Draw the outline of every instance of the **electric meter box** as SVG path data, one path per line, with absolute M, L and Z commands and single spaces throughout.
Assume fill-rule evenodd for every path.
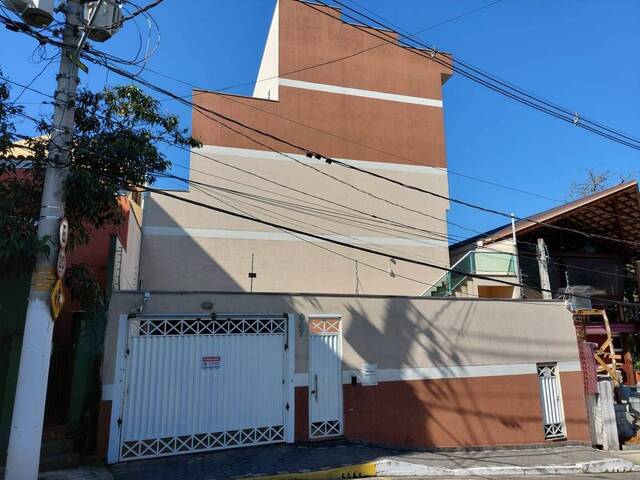
M 85 4 L 84 13 L 84 20 L 87 27 L 87 36 L 92 40 L 98 42 L 103 42 L 111 38 L 121 27 L 122 14 L 120 4 L 113 0 L 104 0 L 98 9 L 99 1 L 90 1 Z M 89 21 L 91 25 L 89 28 Z M 92 16 L 93 20 L 91 23 Z

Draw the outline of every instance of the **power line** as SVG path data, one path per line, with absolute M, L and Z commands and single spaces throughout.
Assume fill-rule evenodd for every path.
M 380 26 L 384 30 L 377 30 L 378 35 L 372 31 L 357 24 L 343 22 L 343 20 L 307 2 L 303 2 L 304 5 L 324 15 L 346 24 L 367 34 L 427 59 L 431 60 L 507 97 L 591 132 L 634 149 L 640 149 L 640 139 L 628 135 L 572 112 L 568 109 L 555 105 L 539 97 L 526 92 L 478 69 L 469 64 L 450 57 L 444 57 L 433 47 L 424 43 L 412 35 L 403 34 L 391 28 L 386 24 L 375 19 L 337 0 L 334 2 Z M 395 37 L 387 32 L 393 33 L 417 44 L 419 47 L 410 47 L 400 44 Z M 343 11 L 342 15 L 360 24 L 359 19 Z M 319 4 L 328 7 L 332 7 L 322 0 L 318 0 Z
M 204 186 L 224 191 L 229 193 L 242 195 L 245 192 L 239 192 L 192 180 L 174 175 L 167 175 L 170 177 L 180 180 L 189 184 Z M 622 277 L 624 275 L 619 275 L 607 272 L 602 272 L 598 270 L 590 269 L 583 267 L 564 265 L 558 262 L 549 261 L 552 263 L 561 265 L 568 269 L 576 269 L 594 272 L 600 275 L 609 275 Z M 482 249 L 493 251 L 511 256 L 515 256 L 515 254 L 508 252 L 504 252 L 500 250 L 493 249 L 485 245 Z M 265 197 L 260 197 L 256 198 L 253 196 L 254 200 L 262 201 L 266 200 Z M 301 222 L 319 228 L 323 228 L 316 225 L 305 222 Z M 35 121 L 35 119 L 27 116 L 27 118 Z M 522 256 L 526 257 L 531 255 L 522 254 Z M 339 233 L 331 230 L 327 230 L 333 233 Z M 100 155 L 97 151 L 92 153 Z M 630 278 L 636 278 L 631 276 L 624 276 Z M 267 209 L 262 208 L 264 211 L 270 211 Z M 432 239 L 435 237 L 427 237 L 426 238 Z M 280 208 L 287 208 L 287 204 L 286 206 Z M 430 232 L 434 234 L 438 232 Z M 341 235 L 347 237 L 349 235 Z M 255 208 L 261 208 L 260 206 Z M 395 258 L 398 255 L 394 255 Z M 24 138 L 29 138 L 25 136 Z
M 552 289 L 544 289 L 527 285 L 522 283 L 515 283 L 479 274 L 470 273 L 451 268 L 443 267 L 433 263 L 414 259 L 402 256 L 393 256 L 380 251 L 359 245 L 350 244 L 346 242 L 317 234 L 303 231 L 298 229 L 244 214 L 235 212 L 194 200 L 179 196 L 163 190 L 137 185 L 132 185 L 135 187 L 203 208 L 245 220 L 293 233 L 306 236 L 321 241 L 331 243 L 356 250 L 375 255 L 402 261 L 447 272 L 454 273 L 473 278 L 488 280 L 505 285 L 510 286 L 524 288 L 528 288 L 539 291 L 553 293 Z M 614 300 L 576 294 L 571 294 L 572 297 L 594 300 L 604 303 L 640 307 L 640 304 Z
M 321 174 L 372 197 L 394 205 L 434 219 L 446 222 L 464 229 L 476 231 L 465 227 L 396 203 L 355 186 L 346 181 L 318 169 L 293 157 L 226 124 L 222 119 L 303 152 L 310 158 L 324 159 L 328 164 L 335 163 L 343 167 L 351 169 L 397 185 L 408 189 L 420 192 L 455 203 L 489 213 L 511 219 L 511 214 L 458 199 L 421 188 L 332 158 L 321 154 L 315 153 L 304 147 L 265 131 L 248 125 L 208 108 L 202 107 L 180 97 L 167 90 L 106 62 L 98 62 L 116 73 L 166 95 L 172 96 L 197 110 L 201 113 L 222 126 L 270 150 L 294 161 Z M 556 230 L 566 231 L 587 237 L 629 244 L 636 246 L 640 243 L 597 234 L 593 234 L 570 228 L 564 227 L 541 221 L 534 220 L 528 217 L 516 217 L 517 221 L 527 221 L 534 224 L 543 225 Z M 204 112 L 212 114 L 215 118 L 205 114 Z M 98 60 L 91 58 L 92 62 Z
M 281 228 L 280 230 L 304 242 L 317 248 L 319 248 L 332 254 L 363 265 L 376 271 L 381 272 L 388 276 L 389 272 L 379 267 L 370 264 L 359 259 L 354 258 L 331 249 L 323 245 L 308 240 L 305 236 L 294 233 Z M 397 273 L 394 273 L 395 277 L 406 279 L 427 287 L 434 287 L 435 285 L 418 279 Z M 234 207 L 228 203 L 223 201 L 217 197 L 211 196 L 221 203 L 236 209 L 246 215 L 250 214 L 236 206 Z M 472 294 L 466 294 L 469 296 L 476 296 Z M 275 218 L 271 215 L 268 215 L 272 218 Z M 359 279 L 355 280 L 359 283 Z
M 236 199 L 236 202 L 242 203 L 252 208 L 257 209 L 263 212 L 269 217 L 278 220 L 285 219 L 295 226 L 304 225 L 309 226 L 322 231 L 325 233 L 333 234 L 351 240 L 351 241 L 360 243 L 360 240 L 355 236 L 338 232 L 327 227 L 323 227 L 316 224 L 293 218 L 292 217 L 280 214 L 275 214 L 275 212 L 263 206 L 253 204 Z M 387 252 L 390 257 L 396 258 L 398 254 L 402 255 L 402 252 L 386 247 Z M 205 190 L 196 186 L 196 190 L 220 201 L 220 197 L 209 193 Z M 427 285 L 434 286 L 425 282 L 424 282 L 419 282 Z M 426 257 L 419 255 L 419 257 L 425 259 Z M 445 265 L 440 266 L 447 267 Z M 229 206 L 226 202 L 225 204 Z M 362 242 L 366 244 L 367 242 Z
M 327 61 L 303 67 L 270 77 L 245 82 L 215 89 L 214 91 L 202 89 L 203 91 L 199 93 L 193 93 L 181 98 L 189 98 L 206 93 L 211 93 L 222 92 L 245 86 L 254 85 L 258 83 L 292 75 L 298 73 L 325 66 L 345 60 L 378 48 L 387 44 L 387 42 L 383 42 L 379 44 L 350 54 Z M 492 6 L 503 0 L 497 0 L 483 6 L 446 19 L 440 22 L 428 26 L 416 32 L 415 35 L 431 30 L 443 25 Z M 146 69 L 150 72 L 171 80 L 177 81 L 191 87 L 191 84 L 171 77 L 163 73 L 149 69 Z M 170 97 L 165 100 L 176 100 Z
M 192 102 L 182 99 L 169 91 L 107 63 L 105 67 L 115 72 L 161 93 L 174 96 L 182 102 L 188 104 L 208 118 L 255 143 L 305 166 L 321 174 L 360 191 L 365 192 L 346 181 L 315 168 L 259 140 L 226 124 L 222 120 L 226 121 L 305 153 L 307 157 L 322 160 L 329 164 L 334 164 L 363 173 L 408 189 L 424 193 L 445 200 L 492 214 L 511 219 L 511 214 L 491 208 L 485 207 L 409 184 L 363 168 L 352 165 L 316 152 L 258 128 L 251 126 L 211 109 L 196 105 Z M 516 217 L 517 220 L 545 226 L 552 229 L 570 232 L 584 236 L 588 238 L 605 240 L 638 246 L 639 242 L 629 241 L 604 235 L 594 234 L 533 219 L 529 217 Z M 365 193 L 379 199 L 381 198 L 370 192 Z M 205 114 L 204 112 L 212 114 L 215 118 Z M 392 204 L 387 198 L 382 200 Z M 459 226 L 464 229 L 473 230 L 467 227 Z M 428 215 L 418 211 L 423 215 Z M 454 225 L 459 225 L 447 222 Z
M 170 177 L 177 179 L 196 186 L 199 191 L 203 189 L 198 187 L 204 187 L 229 193 L 235 195 L 246 196 L 256 201 L 261 201 L 266 203 L 270 203 L 268 198 L 264 197 L 247 195 L 246 193 L 220 187 L 180 177 L 171 174 Z M 548 263 L 560 266 L 569 270 L 577 270 L 595 273 L 601 276 L 608 276 L 621 278 L 636 279 L 633 275 L 620 274 L 613 272 L 605 272 L 596 269 L 571 265 L 556 261 L 548 260 Z M 508 252 L 484 245 L 481 250 L 491 253 L 499 253 L 515 257 L 516 253 Z M 301 212 L 293 208 L 291 204 L 287 202 L 286 204 L 275 205 L 282 208 L 313 216 L 307 212 Z M 537 255 L 519 252 L 518 256 L 526 258 L 537 258 Z M 536 246 L 535 243 L 518 241 L 517 243 Z M 337 223 L 342 223 L 330 215 L 327 217 Z M 307 225 L 313 226 L 317 228 L 324 228 L 317 225 L 307 223 Z M 332 233 L 339 234 L 341 233 L 326 229 L 324 229 Z M 427 236 L 426 239 L 438 239 L 436 238 Z
M 141 79 L 131 75 L 130 73 L 119 69 L 117 70 L 119 71 L 113 70 L 114 67 L 109 65 L 106 61 L 103 61 L 104 66 L 109 69 L 111 69 L 117 73 L 121 73 L 120 74 L 137 81 L 146 85 L 151 88 L 155 88 L 155 89 L 165 93 L 165 94 L 169 94 L 166 90 L 162 89 L 159 89 L 159 87 L 155 87 L 151 84 L 150 83 L 145 81 L 141 81 Z M 244 124 L 238 123 L 240 122 L 235 122 L 240 125 L 242 125 L 246 128 L 256 131 L 256 132 L 274 139 L 276 139 L 276 140 L 292 146 L 299 149 L 304 150 L 302 147 L 299 147 L 295 146 L 289 142 L 283 140 L 276 137 L 272 135 L 252 128 Z M 223 116 L 216 112 L 210 111 L 212 110 L 204 109 L 230 121 L 234 122 L 233 119 L 231 119 L 228 117 Z M 184 99 L 182 99 L 174 94 L 169 95 L 177 99 L 184 101 Z M 626 242 L 624 240 L 614 239 L 613 239 L 609 237 L 609 240 Z M 190 105 L 194 108 L 198 108 L 191 102 L 185 102 Z M 319 172 L 330 177 L 331 177 L 335 179 L 336 178 L 329 175 L 324 172 Z M 552 228 L 561 228 L 563 227 L 552 226 Z M 267 147 L 272 150 L 277 151 L 271 147 Z M 312 168 L 314 168 L 310 166 L 305 164 L 305 166 Z M 468 205 L 466 206 L 470 206 L 470 204 L 466 203 L 462 203 Z M 359 28 L 357 25 L 353 25 L 354 27 Z M 493 212 L 489 211 L 489 213 L 496 213 L 495 211 Z M 505 215 L 502 213 L 498 213 L 496 214 Z M 241 132 L 235 132 L 243 135 Z M 583 231 L 579 233 L 585 234 Z M 331 17 L 335 19 L 336 18 L 330 15 Z M 365 32 L 371 34 L 369 33 L 371 32 L 367 31 Z M 532 221 L 529 219 L 524 218 L 527 220 Z M 465 228 L 466 230 L 466 227 L 459 227 L 461 228 Z M 307 5 L 309 6 L 313 8 L 311 5 Z M 322 13 L 326 13 L 319 10 Z M 281 154 L 283 153 L 281 152 L 277 152 Z M 299 161 L 296 158 L 295 161 Z M 579 231 L 573 231 L 577 233 Z M 335 180 L 342 181 L 338 179 L 337 179 Z M 229 127 L 225 125 L 228 129 Z M 457 200 L 453 200 L 451 201 L 455 201 Z M 251 139 L 254 140 L 255 142 L 255 139 Z M 411 51 L 413 51 L 412 48 Z
M 631 278 L 636 278 L 630 275 L 621 275 L 610 272 L 602 272 L 598 270 L 583 267 L 566 265 L 558 262 L 550 261 L 550 263 L 556 264 L 568 269 L 575 269 L 593 272 L 597 273 L 600 275 L 608 275 L 620 277 Z M 184 182 L 188 184 L 193 184 L 197 185 L 206 186 L 210 188 L 218 189 L 232 193 L 237 194 L 244 195 L 248 195 L 243 192 L 240 192 L 222 188 L 213 185 L 195 181 L 181 177 L 173 175 L 166 175 Z M 437 232 L 430 231 L 407 225 L 402 224 L 398 222 L 392 221 L 392 224 L 400 226 L 414 230 L 418 230 L 426 232 L 446 238 L 446 236 Z M 484 245 L 483 249 L 488 250 L 492 250 L 501 253 L 506 253 L 510 255 L 514 256 L 515 254 L 498 250 Z M 270 199 L 263 197 L 256 197 L 249 194 L 248 196 L 254 200 L 265 201 L 269 201 Z M 248 174 L 252 174 L 252 172 L 246 171 L 237 167 L 224 163 L 226 162 L 218 161 L 221 163 L 227 166 L 238 169 Z M 38 120 L 25 114 L 22 115 L 35 122 Z M 205 159 L 212 160 L 217 161 L 217 160 L 211 157 L 206 156 L 202 155 Z M 282 208 L 290 208 L 291 204 L 287 202 L 289 204 L 284 206 L 278 205 Z M 264 177 L 258 176 L 258 178 L 269 181 L 270 180 Z M 259 187 L 243 184 L 252 188 L 256 188 L 261 189 Z M 289 189 L 292 188 L 282 184 L 277 184 Z M 433 239 L 435 238 L 432 235 L 424 238 Z M 341 205 L 345 208 L 351 210 L 355 209 Z M 307 192 L 298 191 L 304 194 L 309 195 Z M 522 254 L 522 256 L 526 257 L 531 255 Z M 294 200 L 300 200 L 293 197 L 287 196 L 290 198 L 294 198 Z M 378 221 L 379 217 L 372 216 Z M 28 138 L 30 137 L 24 136 L 20 136 L 24 138 Z M 519 242 L 522 243 L 531 244 L 528 242 Z M 276 192 L 267 191 L 274 194 Z M 232 181 L 234 180 L 226 179 L 225 180 Z M 174 145 L 172 146 L 179 147 L 178 145 Z M 309 212 L 302 212 L 307 214 Z M 335 215 L 333 218 L 335 222 Z M 225 177 L 216 177 L 219 178 L 223 178 Z M 204 173 L 209 173 L 207 172 L 201 172 Z M 213 175 L 211 175 L 215 177 L 217 176 Z

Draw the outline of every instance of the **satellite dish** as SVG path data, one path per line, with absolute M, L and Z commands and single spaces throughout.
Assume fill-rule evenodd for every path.
M 21 16 L 24 21 L 28 24 L 35 27 L 47 27 L 53 20 L 53 0 L 2 0 L 3 3 L 11 10 Z
M 92 41 L 103 42 L 111 38 L 121 27 L 122 15 L 119 2 L 112 0 L 104 0 L 98 9 L 99 1 L 90 1 L 85 4 L 84 13 L 84 20 L 87 27 L 87 35 Z

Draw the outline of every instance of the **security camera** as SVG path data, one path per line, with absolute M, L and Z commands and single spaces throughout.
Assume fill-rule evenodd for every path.
M 145 304 L 149 302 L 151 297 L 151 293 L 149 292 L 144 292 L 143 301 Z

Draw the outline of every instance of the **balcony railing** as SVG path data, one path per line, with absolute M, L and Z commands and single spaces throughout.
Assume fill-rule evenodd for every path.
M 514 253 L 501 252 L 469 251 L 450 268 L 456 272 L 447 272 L 435 282 L 433 286 L 424 292 L 422 296 L 444 297 L 453 295 L 458 287 L 459 287 L 466 281 L 470 274 L 476 274 L 490 276 L 516 276 L 516 262 Z

